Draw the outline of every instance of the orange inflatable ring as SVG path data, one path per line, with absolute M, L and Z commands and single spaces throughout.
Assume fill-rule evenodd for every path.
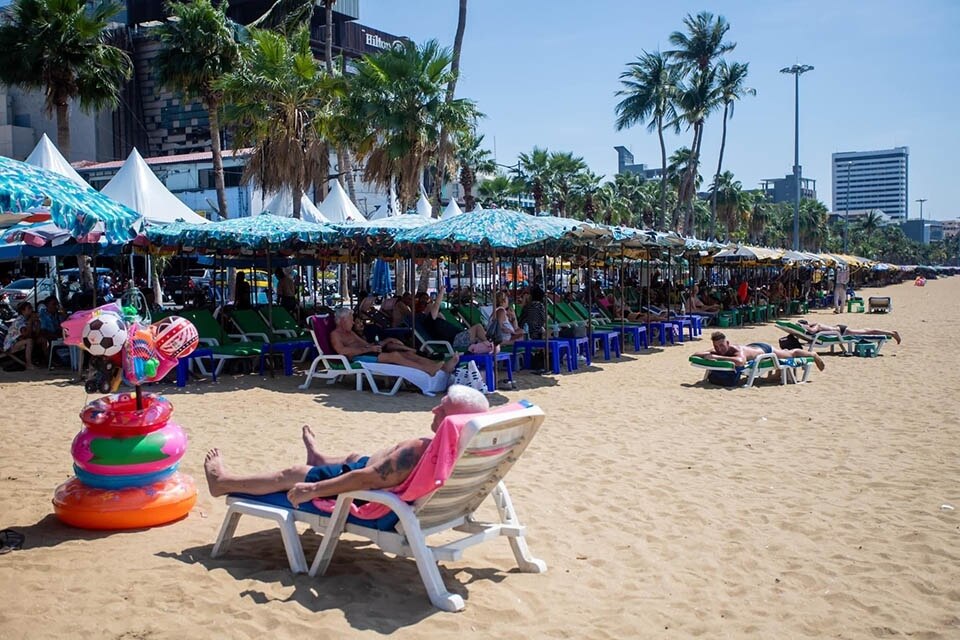
M 60 485 L 55 491 L 53 505 L 57 517 L 66 524 L 84 529 L 111 530 L 146 528 L 174 521 L 187 515 L 196 502 L 196 488 L 191 476 L 177 472 L 170 477 L 150 485 L 114 490 L 97 489 L 83 484 L 75 477 Z
M 116 393 L 98 399 L 86 405 L 79 416 L 89 431 L 98 435 L 114 437 L 125 437 L 149 433 L 164 426 L 171 416 L 174 407 L 162 396 L 146 393 L 142 394 L 143 409 L 137 410 L 135 393 Z

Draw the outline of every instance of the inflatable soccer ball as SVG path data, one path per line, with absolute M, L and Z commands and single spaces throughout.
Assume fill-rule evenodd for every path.
M 84 327 L 82 333 L 82 345 L 91 355 L 110 357 L 120 353 L 127 338 L 127 333 L 121 319 L 113 314 L 101 314 L 90 319 Z
M 171 316 L 152 324 L 155 334 L 155 345 L 158 351 L 166 357 L 174 359 L 187 356 L 197 347 L 199 338 L 195 326 L 183 317 Z

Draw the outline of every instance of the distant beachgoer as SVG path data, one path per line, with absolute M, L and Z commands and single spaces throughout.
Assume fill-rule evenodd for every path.
M 204 467 L 210 493 L 215 497 L 231 493 L 263 495 L 286 490 L 288 499 L 294 506 L 318 498 L 333 497 L 349 491 L 381 489 L 398 486 L 406 480 L 417 464 L 432 440 L 428 437 L 411 439 L 367 456 L 353 453 L 343 456 L 332 456 L 321 453 L 317 447 L 315 434 L 306 424 L 301 431 L 306 451 L 306 463 L 281 470 L 249 475 L 230 473 L 224 466 L 219 449 L 211 449 L 206 455 Z M 447 416 L 485 412 L 490 408 L 486 397 L 474 389 L 460 385 L 452 385 L 437 406 L 432 409 L 433 417 L 431 428 L 434 434 Z
M 747 362 L 760 355 L 772 353 L 782 360 L 793 357 L 811 357 L 820 371 L 824 370 L 825 364 L 822 358 L 816 353 L 802 349 L 782 349 L 776 348 L 766 343 L 753 343 L 745 345 L 731 344 L 723 332 L 717 331 L 712 333 L 711 338 L 713 347 L 711 351 L 697 353 L 696 356 L 708 359 L 733 362 L 738 367 L 746 366 Z
M 901 337 L 898 331 L 891 331 L 867 328 L 863 329 L 852 328 L 845 324 L 831 325 L 815 322 L 812 323 L 802 318 L 798 323 L 804 326 L 806 331 L 811 334 L 816 334 L 822 332 L 835 332 L 842 336 L 857 336 L 882 335 L 888 338 L 893 338 L 898 345 L 901 341 Z

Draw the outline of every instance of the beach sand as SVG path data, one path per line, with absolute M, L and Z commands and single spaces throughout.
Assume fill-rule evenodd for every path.
M 863 293 L 893 296 L 894 312 L 886 315 L 810 313 L 823 321 L 901 330 L 904 344 L 888 343 L 876 359 L 828 356 L 826 372 L 813 371 L 811 384 L 730 390 L 704 386 L 686 356 L 710 346 L 706 339 L 623 357 L 574 374 L 518 377 L 519 389 L 491 396 L 496 404 L 526 397 L 544 408 L 548 420 L 506 480 L 535 555 L 549 564 L 545 575 L 518 574 L 506 540 L 495 540 L 468 551 L 464 560 L 441 567 L 447 587 L 466 598 L 466 611 L 444 614 L 430 606 L 413 562 L 388 557 L 358 538 L 344 537 L 325 578 L 290 574 L 278 531 L 263 520 L 244 518 L 229 554 L 213 560 L 209 554 L 225 511 L 224 500 L 209 497 L 203 479 L 203 453 L 216 445 L 235 470 L 269 470 L 304 461 L 300 425 L 309 422 L 331 452 L 363 451 L 427 432 L 434 400 L 409 391 L 391 399 L 317 381 L 308 393 L 297 389 L 303 377 L 224 376 L 217 384 L 193 383 L 184 390 L 164 386 L 191 441 L 182 467 L 200 486 L 198 504 L 184 521 L 148 530 L 117 533 L 82 531 L 59 524 L 49 503 L 55 487 L 71 475 L 70 443 L 80 425 L 77 415 L 90 396 L 58 375 L 0 373 L 3 435 L 0 451 L 0 524 L 26 534 L 25 548 L 0 556 L 0 638 L 337 638 L 361 636 L 522 638 L 725 637 L 788 638 L 960 637 L 960 477 L 957 454 L 960 437 L 960 372 L 955 355 L 960 278 L 949 278 L 916 288 L 910 283 Z M 783 334 L 773 324 L 727 331 L 733 342 L 775 341 Z M 311 558 L 321 537 L 307 532 L 304 548 Z

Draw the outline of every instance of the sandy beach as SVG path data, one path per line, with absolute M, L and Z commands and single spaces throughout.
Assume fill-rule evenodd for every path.
M 448 588 L 466 599 L 466 611 L 444 614 L 430 606 L 413 562 L 389 557 L 359 539 L 346 537 L 322 579 L 290 574 L 278 531 L 263 520 L 244 518 L 230 553 L 214 560 L 209 555 L 226 508 L 222 499 L 211 498 L 203 481 L 203 454 L 216 445 L 234 470 L 266 470 L 304 461 L 300 425 L 310 423 L 330 452 L 362 451 L 427 433 L 433 399 L 409 391 L 391 399 L 316 382 L 309 392 L 296 389 L 303 377 L 224 376 L 217 384 L 195 383 L 182 390 L 163 385 L 191 442 L 182 466 L 201 486 L 198 504 L 185 520 L 153 529 L 120 533 L 89 532 L 62 526 L 52 514 L 53 489 L 71 474 L 70 443 L 80 426 L 77 415 L 89 397 L 61 373 L 0 373 L 3 437 L 0 447 L 0 526 L 24 533 L 25 548 L 0 556 L 0 638 L 340 638 L 394 634 L 400 638 L 526 638 L 723 637 L 788 638 L 960 638 L 960 469 L 956 457 L 960 434 L 960 372 L 954 356 L 960 277 L 915 287 L 910 282 L 881 290 L 895 301 L 893 314 L 842 316 L 846 324 L 900 330 L 904 344 L 888 343 L 877 358 L 826 356 L 826 369 L 808 384 L 731 390 L 704 386 L 686 357 L 709 346 L 708 339 L 655 349 L 562 376 L 518 376 L 518 389 L 490 396 L 495 405 L 525 397 L 544 408 L 548 420 L 507 480 L 533 552 L 550 567 L 542 576 L 518 573 L 506 540 L 489 542 L 441 569 Z M 776 341 L 782 334 L 772 323 L 727 331 L 733 342 Z M 307 532 L 304 551 L 312 558 L 321 537 Z M 837 317 L 820 309 L 809 315 L 832 323 Z

